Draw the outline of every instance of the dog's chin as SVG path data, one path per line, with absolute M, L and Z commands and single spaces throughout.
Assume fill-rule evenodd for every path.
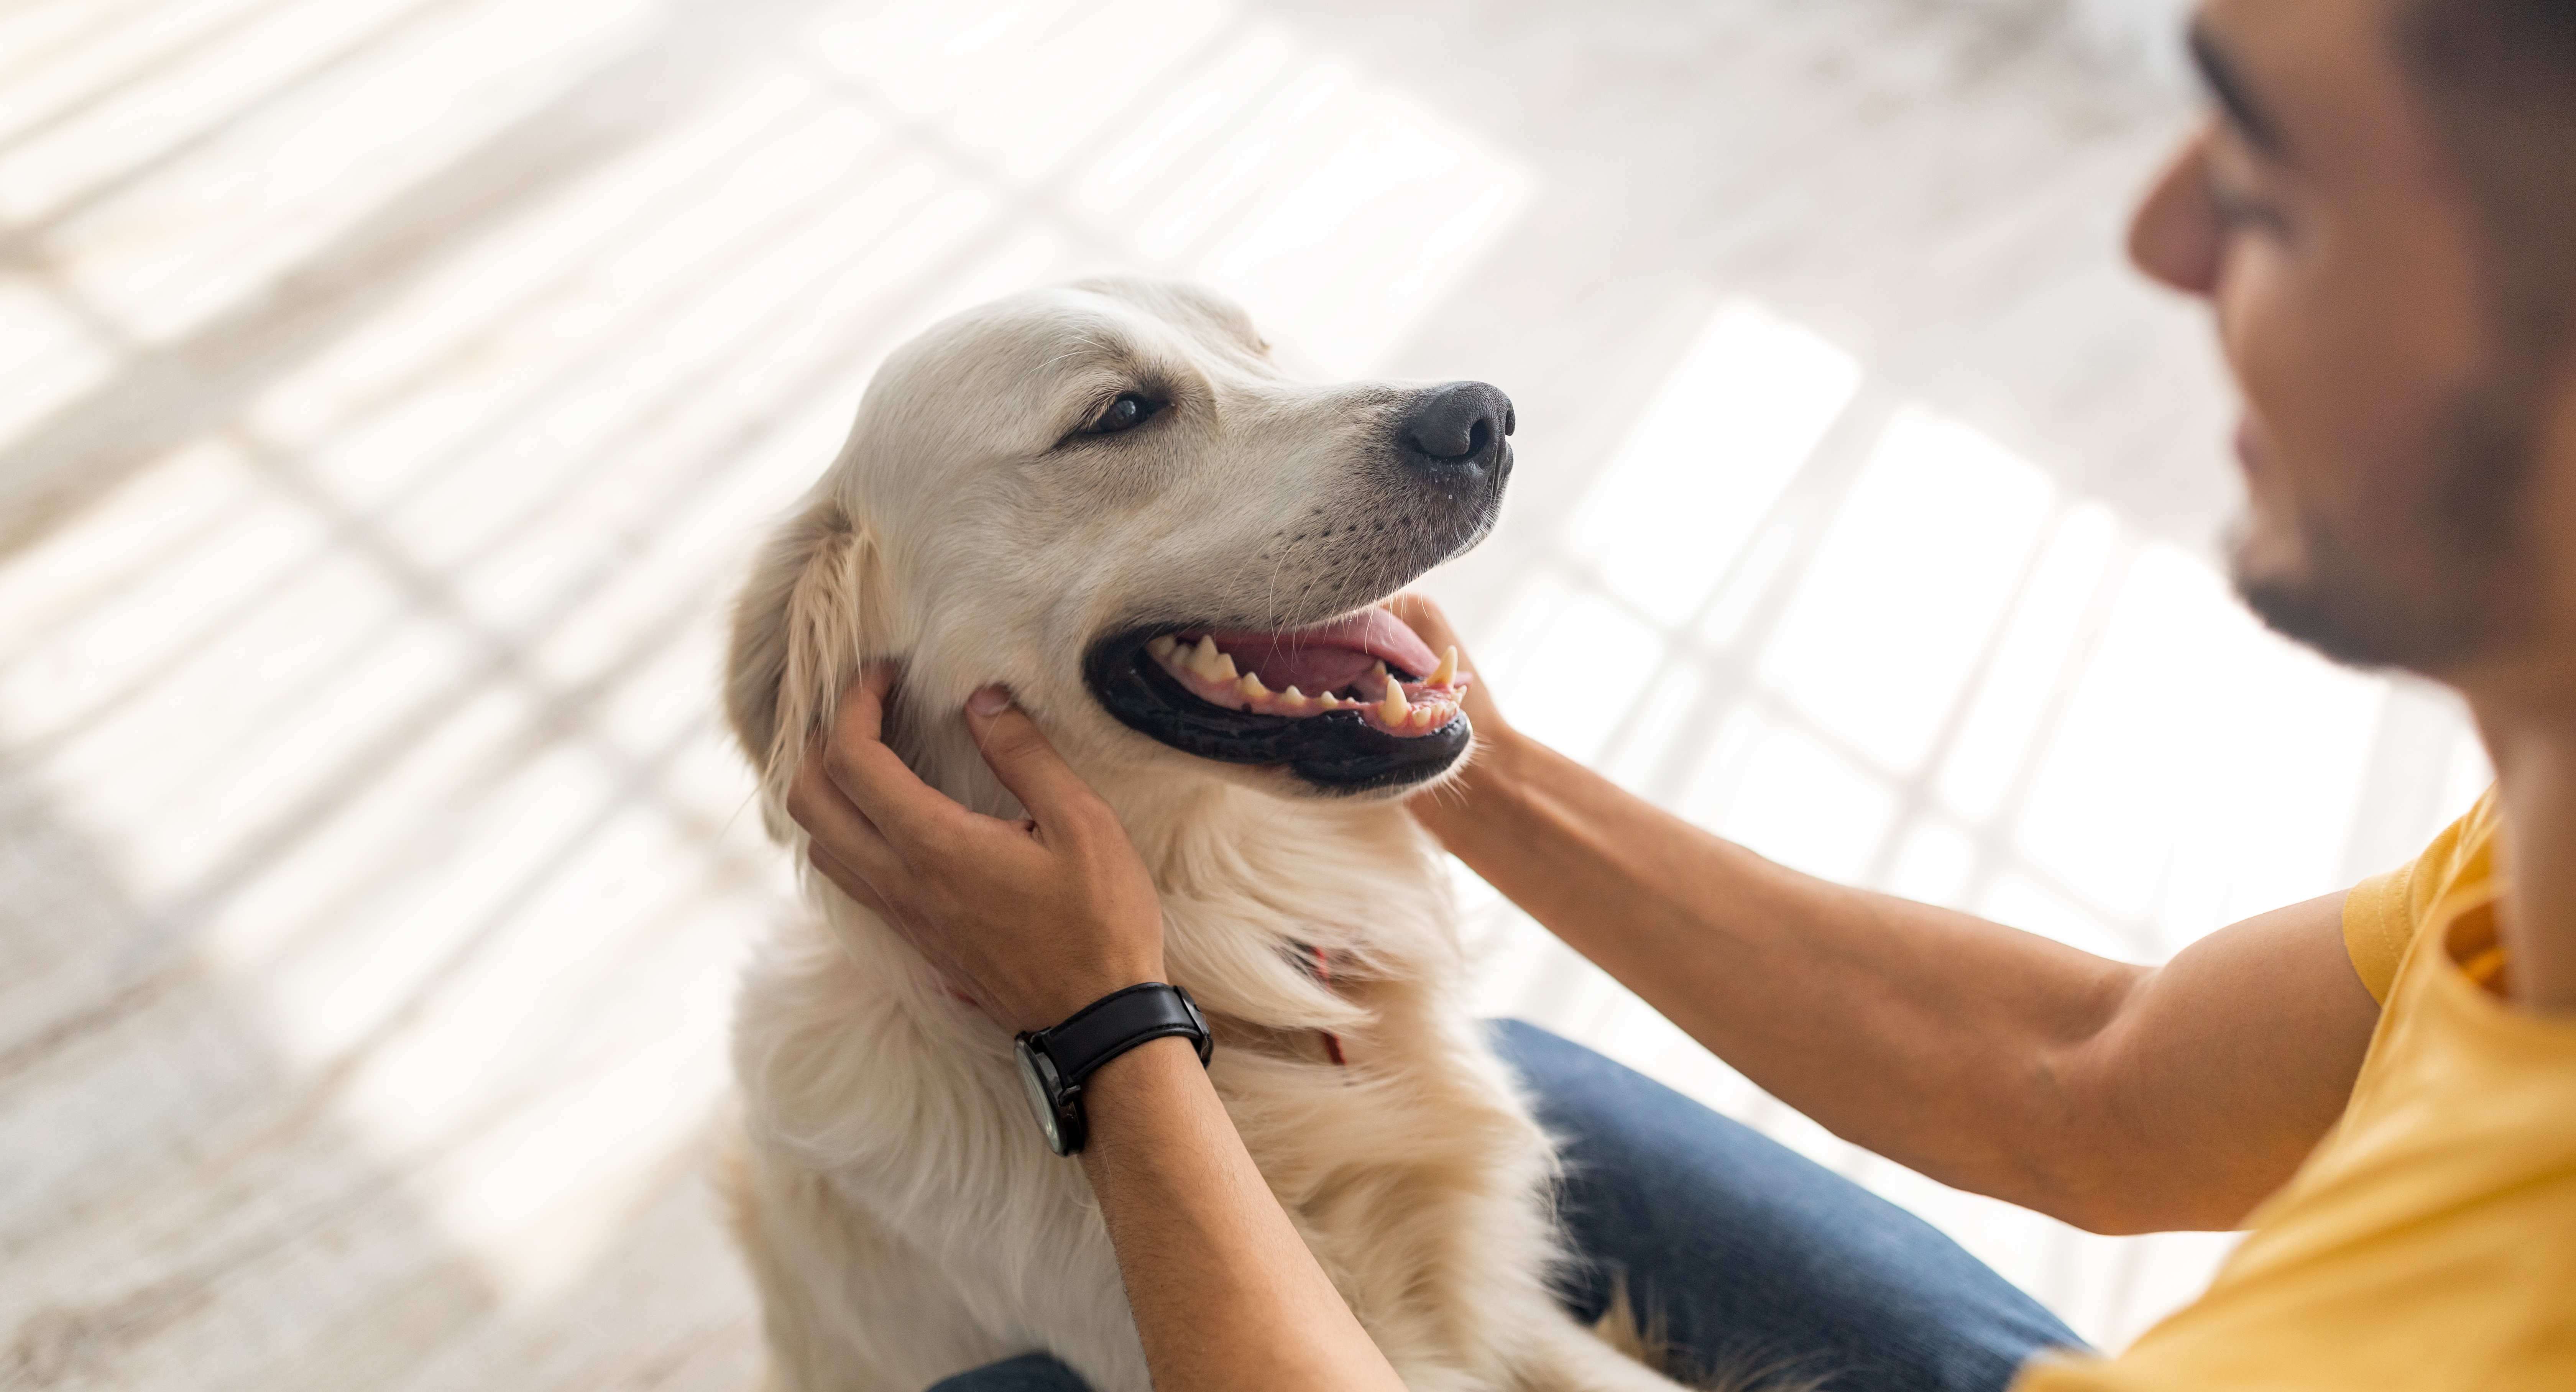
M 1258 632 L 1205 624 L 1160 624 L 1128 628 L 1094 641 L 1083 660 L 1086 685 L 1101 707 L 1126 727 L 1186 755 L 1248 770 L 1276 770 L 1283 792 L 1339 797 L 1400 794 L 1437 780 L 1459 766 L 1472 744 L 1472 728 L 1456 698 L 1463 685 L 1452 660 L 1426 661 L 1420 640 L 1379 610 L 1311 629 Z

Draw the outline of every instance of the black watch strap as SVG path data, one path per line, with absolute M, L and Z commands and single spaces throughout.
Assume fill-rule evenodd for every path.
M 1092 1003 L 1060 1024 L 1030 1035 L 1030 1044 L 1046 1053 L 1063 1085 L 1073 1087 L 1115 1057 L 1153 1039 L 1172 1036 L 1191 1037 L 1204 1067 L 1214 1049 L 1203 1019 L 1183 989 L 1160 982 L 1147 982 L 1119 990 Z

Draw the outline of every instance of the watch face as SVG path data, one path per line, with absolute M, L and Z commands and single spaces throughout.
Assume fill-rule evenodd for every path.
M 1066 1153 L 1049 1087 L 1052 1066 L 1023 1041 L 1015 1041 L 1015 1057 L 1027 1102 L 1052 1152 L 1058 1155 Z

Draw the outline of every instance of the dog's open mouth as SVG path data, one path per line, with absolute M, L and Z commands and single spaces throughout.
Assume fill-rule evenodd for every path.
M 1399 738 L 1418 738 L 1443 728 L 1459 715 L 1458 699 L 1466 680 L 1458 673 L 1454 649 L 1435 659 L 1421 638 L 1386 610 L 1372 608 L 1345 620 L 1309 629 L 1267 632 L 1186 630 L 1156 637 L 1146 644 L 1147 655 L 1201 700 L 1227 709 L 1300 720 L 1345 709 L 1355 711 L 1372 727 Z
M 1085 665 L 1091 686 L 1105 707 L 1129 727 L 1193 755 L 1234 763 L 1287 766 L 1310 782 L 1342 792 L 1420 782 L 1453 764 L 1473 734 L 1458 702 L 1470 678 L 1458 671 L 1454 651 L 1435 655 L 1414 631 L 1383 609 L 1371 608 L 1324 625 L 1290 630 L 1250 630 L 1203 626 L 1129 631 L 1095 645 Z

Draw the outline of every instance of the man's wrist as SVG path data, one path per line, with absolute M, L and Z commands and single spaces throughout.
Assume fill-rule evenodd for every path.
M 1475 747 L 1469 761 L 1453 780 L 1415 795 L 1407 805 L 1419 822 L 1453 851 L 1461 851 L 1464 839 L 1491 828 L 1510 803 L 1518 799 L 1525 778 L 1531 743 L 1508 727 L 1477 730 Z
M 1160 962 L 1120 970 L 1098 971 L 1063 980 L 1036 999 L 1030 1000 L 1008 1024 L 1017 1031 L 1034 1032 L 1054 1028 L 1102 999 L 1133 986 L 1165 980 Z
M 1482 771 L 1498 783 L 1507 783 L 1520 776 L 1532 743 L 1517 730 L 1507 724 L 1477 729 L 1474 754 L 1466 770 L 1471 776 Z
M 1143 1043 L 1102 1064 L 1084 1083 L 1084 1107 L 1090 1135 L 1083 1153 L 1087 1159 L 1134 1136 L 1149 1133 L 1158 1120 L 1170 1117 L 1177 1100 L 1193 1088 L 1207 1088 L 1206 1076 L 1190 1038 L 1170 1035 Z
M 1089 1084 L 1105 1069 L 1129 1053 L 1167 1037 L 1186 1038 L 1202 1066 L 1212 1057 L 1213 1045 L 1205 1020 L 1185 990 L 1162 982 L 1142 982 L 1108 993 L 1054 1026 L 1017 1035 L 1013 1053 L 1029 1107 L 1051 1150 L 1060 1157 L 1086 1149 Z

